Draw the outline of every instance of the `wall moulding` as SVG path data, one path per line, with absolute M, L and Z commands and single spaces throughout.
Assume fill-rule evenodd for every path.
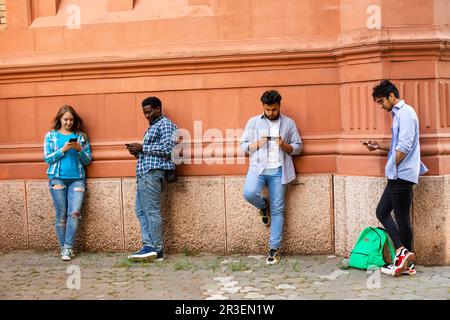
M 317 136 L 302 136 L 304 147 L 302 156 L 352 155 L 359 156 L 382 155 L 382 151 L 373 153 L 366 150 L 361 144 L 361 140 L 370 138 L 366 136 L 355 136 L 344 138 L 339 135 L 335 135 L 333 139 L 329 135 Z M 203 151 L 209 146 L 212 151 L 211 156 L 230 156 L 235 160 L 241 156 L 239 148 L 239 139 L 205 139 L 201 141 L 187 140 L 181 143 L 186 146 L 185 150 L 190 150 L 192 162 L 194 162 L 195 149 Z M 31 143 L 27 144 L 0 144 L 0 163 L 31 162 L 43 162 L 42 157 L 42 144 L 36 143 Z M 139 139 L 122 141 L 98 142 L 91 143 L 91 147 L 95 160 L 109 161 L 122 160 L 133 160 L 134 158 L 128 153 L 124 147 L 124 142 L 140 142 Z M 439 156 L 450 155 L 450 132 L 434 134 L 429 135 L 425 134 L 421 135 L 421 152 L 422 156 Z M 391 135 L 374 135 L 370 137 L 382 141 L 388 141 Z
M 333 51 L 339 66 L 343 64 L 350 64 L 370 62 L 374 62 L 373 59 L 379 59 L 377 60 L 387 59 L 391 61 L 409 61 L 426 60 L 430 59 L 435 60 L 446 60 L 450 54 L 449 39 L 444 39 L 439 38 L 435 39 L 420 39 L 396 41 L 388 40 L 367 44 L 352 45 L 337 47 Z
M 347 65 L 380 62 L 386 60 L 391 62 L 402 61 L 418 61 L 423 60 L 448 61 L 450 54 L 450 48 L 447 40 L 443 39 L 435 40 L 417 40 L 406 42 L 382 42 L 374 44 L 342 47 L 333 49 L 311 50 L 298 50 L 294 52 L 261 53 L 245 54 L 240 53 L 232 54 L 225 54 L 218 56 L 208 56 L 196 57 L 195 51 L 188 57 L 161 58 L 155 57 L 149 58 L 123 57 L 127 60 L 119 60 L 102 56 L 102 62 L 96 61 L 89 56 L 66 55 L 62 57 L 54 54 L 46 55 L 39 55 L 39 61 L 34 57 L 30 60 L 31 55 L 22 55 L 14 57 L 15 61 L 5 56 L 4 62 L 0 69 L 0 83 L 34 82 L 54 80 L 53 81 L 72 79 L 92 79 L 124 77 L 133 77 L 203 73 L 247 71 L 296 68 L 301 69 L 339 67 Z M 118 53 L 110 56 L 122 56 Z M 28 65 L 22 61 L 30 61 Z
M 52 80 L 85 79 L 98 79 L 122 77 L 132 77 L 210 73 L 225 72 L 237 72 L 297 68 L 303 69 L 335 67 L 335 60 L 330 50 L 288 53 L 241 55 L 235 55 L 211 57 L 189 57 L 158 59 L 112 60 L 103 59 L 99 62 L 88 61 L 84 62 L 65 62 L 46 64 L 18 65 L 10 66 L 6 63 L 0 67 L 0 83 L 35 82 Z

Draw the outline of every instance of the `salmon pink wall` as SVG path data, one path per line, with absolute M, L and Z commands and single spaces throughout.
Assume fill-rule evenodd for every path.
M 295 159 L 297 173 L 336 173 L 346 175 L 383 175 L 385 156 L 364 151 L 359 141 L 366 138 L 388 139 L 390 135 L 389 115 L 375 106 L 370 95 L 372 86 L 381 79 L 390 78 L 396 83 L 407 102 L 416 109 L 421 123 L 422 156 L 434 175 L 450 173 L 449 151 L 450 101 L 450 65 L 448 61 L 449 3 L 443 0 L 412 1 L 362 0 L 249 0 L 237 1 L 215 0 L 102 0 L 95 1 L 69 0 L 8 0 L 7 5 L 7 27 L 0 34 L 0 179 L 45 178 L 46 165 L 42 161 L 42 141 L 57 110 L 64 103 L 72 104 L 85 120 L 95 159 L 88 172 L 88 177 L 125 177 L 134 175 L 135 162 L 122 145 L 127 142 L 140 140 L 147 127 L 139 103 L 150 94 L 162 98 L 164 111 L 178 126 L 191 132 L 193 138 L 186 142 L 192 150 L 205 148 L 212 143 L 232 152 L 232 164 L 184 164 L 179 169 L 182 175 L 209 175 L 244 174 L 248 165 L 239 162 L 238 135 L 225 139 L 227 130 L 241 130 L 250 117 L 262 112 L 259 96 L 270 87 L 279 90 L 283 96 L 282 111 L 296 121 L 305 144 L 303 155 Z M 214 128 L 223 134 L 224 140 L 208 138 L 201 141 L 194 133 L 195 121 L 201 121 L 202 133 Z M 370 24 L 378 21 L 372 14 L 379 10 L 379 26 L 375 28 Z

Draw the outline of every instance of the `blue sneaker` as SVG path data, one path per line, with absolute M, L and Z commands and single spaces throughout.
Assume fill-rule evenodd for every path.
M 157 255 L 157 253 L 153 247 L 149 246 L 144 246 L 141 250 L 134 253 L 129 256 L 128 255 L 128 259 L 133 261 L 134 262 L 152 262 L 156 259 Z

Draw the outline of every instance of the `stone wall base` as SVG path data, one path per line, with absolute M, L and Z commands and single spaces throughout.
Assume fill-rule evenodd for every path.
M 263 225 L 259 216 L 259 211 L 247 203 L 241 195 L 245 177 L 239 176 L 222 176 L 220 177 L 180 177 L 178 183 L 165 185 L 162 201 L 165 252 L 206 252 L 222 254 L 239 253 L 268 253 L 269 228 Z M 140 247 L 140 227 L 134 211 L 135 205 L 136 181 L 132 177 L 121 179 L 87 179 L 86 196 L 82 213 L 82 222 L 77 238 L 77 246 L 79 250 L 95 252 L 99 251 L 114 252 L 133 251 Z M 0 250 L 31 249 L 56 250 L 58 246 L 54 229 L 55 212 L 46 180 L 8 181 L 0 181 Z M 321 175 L 319 176 L 298 176 L 296 184 L 289 185 L 286 197 L 286 204 L 283 252 L 287 254 L 329 254 L 334 252 L 332 197 L 332 175 Z
M 269 228 L 262 224 L 257 210 L 243 199 L 242 192 L 245 176 L 219 176 L 215 177 L 180 177 L 178 183 L 165 185 L 162 201 L 165 251 L 175 253 L 207 252 L 221 254 L 243 253 L 248 254 L 265 254 L 268 249 Z M 288 187 L 286 198 L 285 224 L 282 249 L 283 253 L 300 255 L 325 254 L 349 255 L 361 230 L 368 226 L 381 226 L 375 215 L 375 210 L 386 183 L 385 178 L 348 176 L 335 176 L 331 175 L 299 175 L 296 182 Z M 77 239 L 77 250 L 95 252 L 128 252 L 140 248 L 140 227 L 134 212 L 136 183 L 134 178 L 113 178 L 109 179 L 88 179 L 85 202 L 82 212 L 82 222 Z M 32 249 L 57 250 L 58 246 L 54 229 L 55 214 L 46 180 L 2 180 L 0 184 L 0 250 Z M 450 176 L 422 177 L 414 192 L 412 216 L 414 236 L 414 250 L 417 255 L 418 263 L 426 265 L 441 265 L 450 264 Z

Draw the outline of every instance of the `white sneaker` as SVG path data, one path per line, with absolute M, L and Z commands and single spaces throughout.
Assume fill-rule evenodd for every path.
M 407 269 L 402 272 L 402 275 L 409 275 L 411 276 L 416 275 L 417 272 L 415 268 L 415 264 L 413 263 L 411 263 L 407 268 Z M 393 275 L 395 267 L 394 268 L 394 264 L 387 265 L 386 263 L 386 265 L 380 268 L 381 272 L 388 275 Z
M 398 276 L 405 273 L 409 271 L 409 265 L 414 264 L 415 258 L 415 253 L 411 252 L 405 248 L 403 248 L 399 254 L 397 254 L 394 260 L 394 269 L 392 275 L 393 277 Z
M 73 250 L 71 249 L 64 249 L 62 253 L 62 257 L 61 255 L 62 260 L 66 261 L 70 261 L 74 256 Z
M 383 274 L 392 275 L 394 270 L 394 264 L 388 264 L 384 265 L 384 266 L 380 268 L 380 270 Z
M 407 269 L 408 270 L 403 271 L 402 275 L 409 275 L 411 276 L 416 275 L 417 272 L 415 268 L 415 264 L 413 263 L 411 263 Z

